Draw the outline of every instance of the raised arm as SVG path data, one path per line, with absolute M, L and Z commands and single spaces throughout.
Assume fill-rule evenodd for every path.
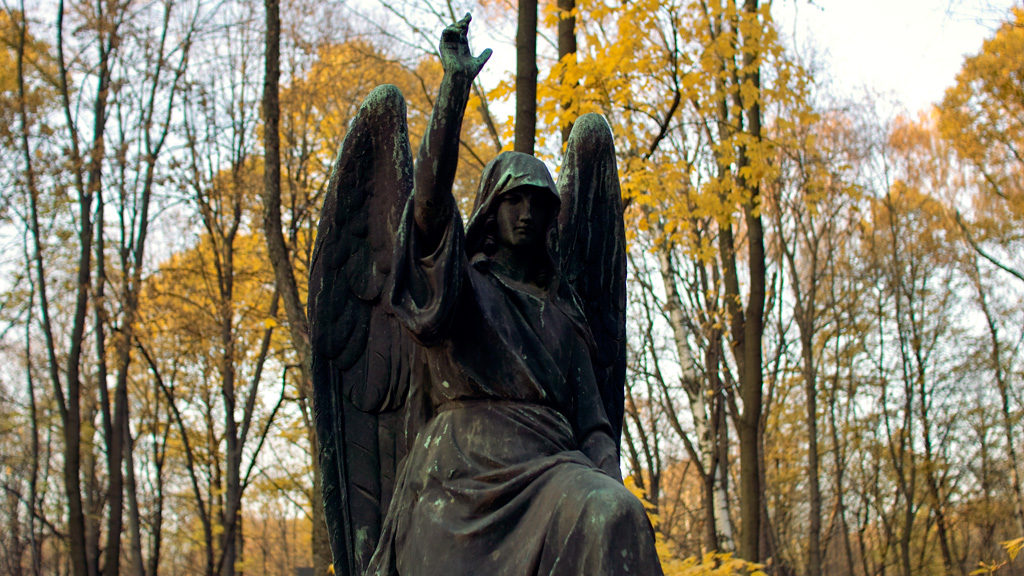
M 452 190 L 457 164 L 462 120 L 470 94 L 473 81 L 491 54 L 491 49 L 485 49 L 479 57 L 473 57 L 469 49 L 467 33 L 471 17 L 468 13 L 464 18 L 443 31 L 439 47 L 444 74 L 426 133 L 422 141 L 415 165 L 414 219 L 426 249 L 436 247 L 455 206 Z

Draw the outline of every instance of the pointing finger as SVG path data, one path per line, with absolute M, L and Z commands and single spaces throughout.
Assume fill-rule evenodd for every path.
M 482 67 L 492 55 L 492 51 L 490 48 L 486 48 L 475 60 L 475 63 L 480 67 Z

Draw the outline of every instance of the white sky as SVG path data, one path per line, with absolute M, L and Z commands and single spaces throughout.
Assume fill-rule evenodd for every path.
M 866 89 L 892 96 L 913 113 L 941 100 L 945 88 L 953 84 L 965 56 L 977 53 L 1011 6 L 1021 2 L 1009 0 L 811 0 L 774 0 L 773 13 L 783 35 L 794 40 L 798 51 L 803 54 L 815 52 L 825 60 L 825 69 L 832 77 L 840 93 Z
M 885 100 L 900 104 L 911 115 L 941 100 L 945 89 L 953 84 L 965 57 L 977 53 L 983 42 L 1007 16 L 1010 7 L 1023 4 L 1024 0 L 773 0 L 772 12 L 786 43 L 804 58 L 811 57 L 821 69 L 814 71 L 817 78 L 831 77 L 833 91 L 839 95 L 862 95 L 866 89 Z M 513 46 L 514 19 L 496 19 L 484 8 L 476 7 L 470 39 L 475 54 L 489 46 L 496 50 L 480 77 L 490 86 L 514 73 L 515 57 Z M 441 28 L 428 13 L 430 35 Z M 494 111 L 500 115 L 513 113 L 498 106 Z M 493 3 L 490 10 L 504 10 L 501 4 Z M 363 0 L 360 4 L 375 5 L 375 0 Z M 457 6 L 472 4 L 455 0 Z M 507 29 L 498 30 L 496 20 Z

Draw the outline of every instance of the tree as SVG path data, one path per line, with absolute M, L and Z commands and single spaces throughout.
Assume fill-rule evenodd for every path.
M 959 565 L 950 535 L 949 501 L 952 487 L 956 485 L 956 470 L 948 466 L 950 439 L 956 427 L 946 420 L 951 413 L 950 376 L 955 361 L 944 342 L 954 337 L 956 326 L 944 321 L 957 305 L 953 290 L 956 286 L 955 247 L 943 241 L 948 233 L 941 205 L 936 199 L 950 182 L 952 167 L 939 139 L 924 117 L 920 123 L 899 118 L 890 131 L 887 153 L 895 170 L 872 205 L 872 226 L 866 243 L 877 302 L 877 316 L 880 329 L 875 375 L 880 397 L 880 417 L 888 466 L 900 497 L 901 514 L 895 519 L 901 572 L 909 576 L 914 568 L 914 551 L 912 547 L 920 509 L 927 507 L 926 530 L 933 524 L 944 570 L 949 574 Z
M 802 144 L 780 152 L 780 171 L 794 171 L 776 181 L 778 186 L 772 193 L 774 227 L 781 254 L 783 268 L 788 270 L 788 288 L 792 303 L 792 316 L 798 330 L 807 433 L 807 459 L 806 476 L 808 496 L 807 547 L 806 567 L 808 576 L 819 576 L 822 572 L 823 557 L 821 528 L 823 499 L 820 479 L 819 416 L 818 399 L 821 387 L 820 369 L 826 360 L 823 356 L 838 333 L 825 329 L 830 312 L 838 306 L 836 287 L 842 283 L 837 258 L 842 254 L 841 246 L 851 240 L 852 228 L 848 227 L 851 204 L 858 194 L 842 169 L 856 162 L 855 151 L 850 149 L 848 119 L 840 113 L 833 113 L 823 121 L 793 124 L 791 140 Z
M 300 369 L 300 390 L 303 398 L 311 398 L 311 370 L 312 356 L 308 321 L 303 307 L 288 248 L 282 231 L 281 212 L 281 170 L 279 121 L 280 117 L 279 87 L 280 81 L 280 43 L 281 31 L 280 4 L 278 0 L 265 0 L 266 21 L 265 34 L 265 72 L 262 103 L 264 134 L 263 230 L 277 288 L 283 300 L 292 344 L 297 355 Z M 315 427 L 307 426 L 313 473 L 313 488 L 310 501 L 313 511 L 313 554 L 316 574 L 325 574 L 331 562 L 326 526 L 321 505 L 321 473 L 318 456 L 319 448 Z
M 963 233 L 963 239 L 987 261 L 1024 282 L 1024 265 L 1020 260 L 1021 231 L 1024 227 L 1024 188 L 1021 184 L 1024 173 L 1024 94 L 1020 91 L 1024 71 L 1024 9 L 1017 7 L 1011 10 L 1009 21 L 1003 23 L 992 38 L 985 41 L 979 54 L 966 59 L 954 86 L 948 89 L 939 109 L 939 129 L 956 151 L 972 168 L 976 193 L 969 200 L 969 205 L 958 203 L 953 206 L 955 217 Z
M 189 569 L 206 575 L 235 574 L 242 557 L 242 521 L 244 496 L 258 469 L 258 457 L 283 402 L 285 390 L 267 394 L 267 372 L 279 370 L 281 341 L 273 339 L 279 298 L 262 280 L 270 275 L 260 236 L 231 234 L 234 204 L 213 199 L 223 194 L 236 196 L 229 177 L 224 177 L 202 197 L 209 225 L 216 235 L 203 237 L 196 248 L 174 256 L 147 284 L 146 334 L 140 334 L 140 346 L 178 436 L 182 474 L 188 481 L 188 487 L 202 536 L 199 559 Z M 227 215 L 219 212 L 217 206 L 228 207 Z M 250 177 L 246 184 L 258 179 Z
M 166 2 L 157 14 L 138 13 L 135 18 L 154 18 L 154 37 L 138 39 L 140 43 L 153 42 L 156 54 L 137 68 L 130 62 L 119 62 L 127 79 L 112 90 L 115 131 L 109 138 L 119 152 L 113 162 L 115 195 L 111 199 L 97 193 L 96 243 L 95 332 L 100 400 L 106 446 L 109 514 L 104 574 L 118 575 L 121 562 L 121 538 L 109 536 L 125 532 L 124 510 L 128 512 L 129 553 L 132 568 L 137 574 L 143 571 L 141 519 L 139 514 L 128 391 L 138 317 L 139 297 L 146 264 L 146 249 L 154 216 L 151 207 L 158 192 L 157 173 L 171 129 L 171 124 L 196 31 L 196 15 L 185 19 L 184 29 L 177 30 L 172 19 L 177 16 L 175 2 Z M 114 232 L 117 270 L 107 271 L 107 211 L 115 213 L 118 225 Z M 108 346 L 108 328 L 113 356 L 112 374 L 115 380 L 112 402 L 106 386 Z M 106 290 L 113 289 L 109 303 Z
M 516 106 L 514 151 L 534 155 L 536 132 L 537 104 L 537 81 L 538 77 L 537 58 L 538 0 L 518 0 L 518 23 L 516 39 Z
M 33 237 L 38 238 L 38 213 L 39 188 L 35 161 L 45 158 L 38 148 L 33 149 L 33 141 L 38 133 L 50 129 L 41 119 L 57 110 L 57 94 L 53 87 L 45 82 L 45 76 L 55 74 L 52 47 L 31 35 L 23 2 L 18 10 L 8 7 L 0 15 L 0 75 L 4 79 L 0 84 L 0 149 L 11 154 L 2 156 L 22 170 L 13 170 L 4 191 L 7 198 L 28 197 L 27 212 L 20 215 L 22 227 L 36 232 Z M 46 498 L 49 468 L 43 451 L 42 428 L 46 428 L 46 419 L 41 406 L 33 366 L 30 323 L 25 321 L 23 358 L 28 407 L 17 407 L 16 412 L 28 412 L 28 432 L 8 410 L 7 390 L 4 386 L 4 411 L 0 421 L 11 436 L 21 436 L 15 445 L 28 446 L 31 453 L 15 460 L 4 454 L 5 479 L 2 487 L 6 497 L 10 544 L 4 546 L 8 572 L 22 574 L 24 552 L 28 550 L 32 571 L 36 574 L 54 567 L 44 560 L 45 533 L 42 518 L 42 501 Z M 29 317 L 34 313 L 38 295 L 34 273 L 41 267 L 31 268 L 31 248 L 26 240 L 24 250 L 25 273 L 13 283 L 15 295 L 23 284 L 29 284 L 25 306 Z M 16 220 L 6 201 L 0 204 L 0 222 L 8 226 Z M 27 519 L 26 534 L 22 534 L 22 517 Z M 40 242 L 31 247 L 40 252 Z
M 576 27 L 576 18 L 574 14 L 576 7 L 576 0 L 558 0 L 557 4 L 558 16 L 557 30 L 558 58 L 560 63 L 565 60 L 567 65 L 575 61 L 577 48 Z M 561 133 L 563 145 L 567 142 L 574 123 L 570 122 L 562 125 Z M 571 102 L 563 103 L 563 108 L 571 108 Z

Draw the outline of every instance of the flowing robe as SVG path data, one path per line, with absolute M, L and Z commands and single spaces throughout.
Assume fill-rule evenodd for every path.
M 617 452 L 596 383 L 591 357 L 592 341 L 579 308 L 554 281 L 548 291 L 518 284 L 499 273 L 484 255 L 467 256 L 463 226 L 457 211 L 446 225 L 439 246 L 427 255 L 420 248 L 410 206 L 401 223 L 392 305 L 398 317 L 421 345 L 417 361 L 422 368 L 414 379 L 410 403 L 421 402 L 424 421 L 410 445 L 368 574 L 415 576 L 457 576 L 477 574 L 489 576 L 662 574 L 654 547 L 653 531 L 641 503 L 619 481 Z M 491 189 L 491 201 L 500 195 Z

